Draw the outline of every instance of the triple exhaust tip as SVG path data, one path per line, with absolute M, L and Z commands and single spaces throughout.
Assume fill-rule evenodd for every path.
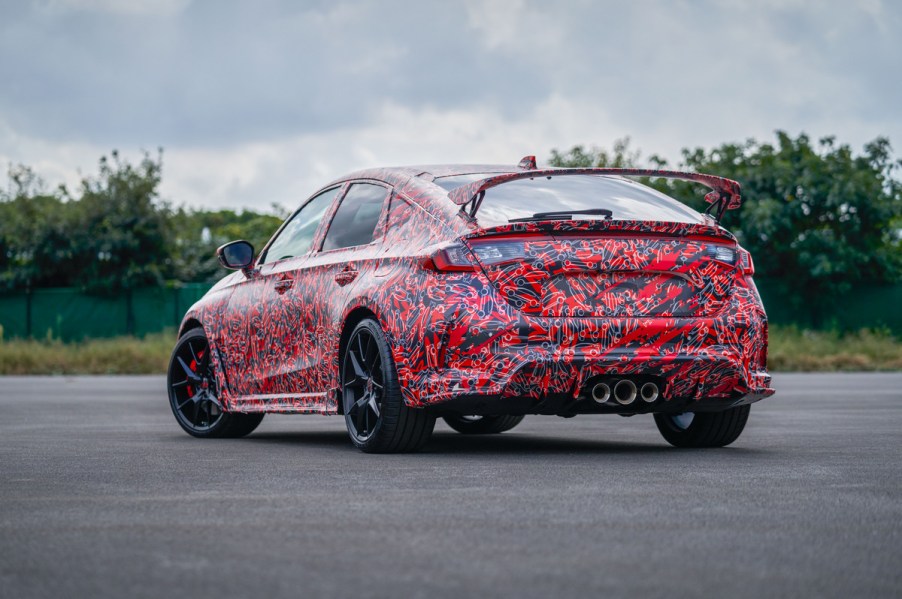
M 605 383 L 597 383 L 592 389 L 592 394 L 593 400 L 597 403 L 601 404 L 606 403 L 610 399 L 611 395 L 611 388 Z
M 632 404 L 639 396 L 645 403 L 651 403 L 657 400 L 659 396 L 659 389 L 656 383 L 650 382 L 646 382 L 639 388 L 632 380 L 626 379 L 620 379 L 614 385 L 613 390 L 606 382 L 600 382 L 594 385 L 591 391 L 592 398 L 596 403 L 603 404 L 608 402 L 612 396 L 617 403 L 626 406 Z

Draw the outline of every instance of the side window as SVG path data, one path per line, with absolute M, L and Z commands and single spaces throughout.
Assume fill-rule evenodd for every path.
M 338 208 L 333 218 L 323 244 L 322 251 L 368 244 L 373 241 L 376 228 L 389 190 L 382 186 L 365 183 L 356 183 L 351 186 Z
M 274 240 L 267 251 L 262 263 L 269 263 L 284 259 L 303 255 L 308 252 L 312 245 L 316 231 L 324 215 L 342 187 L 337 187 L 326 191 L 316 196 L 304 205 L 291 219 Z

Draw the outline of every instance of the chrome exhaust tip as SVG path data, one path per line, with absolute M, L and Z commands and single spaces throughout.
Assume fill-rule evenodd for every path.
M 618 381 L 613 390 L 616 401 L 622 405 L 629 405 L 633 403 L 637 396 L 637 387 L 635 383 L 627 379 L 623 379 Z
M 591 393 L 593 400 L 597 403 L 602 404 L 607 402 L 611 396 L 611 389 L 607 383 L 597 383 L 592 387 Z
M 656 383 L 651 382 L 647 382 L 643 384 L 640 390 L 640 396 L 643 401 L 647 403 L 651 403 L 655 401 L 659 396 L 659 389 Z

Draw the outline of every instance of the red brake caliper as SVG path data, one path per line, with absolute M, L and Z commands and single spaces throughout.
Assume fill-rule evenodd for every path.
M 194 359 L 192 359 L 189 364 L 189 367 L 192 372 L 196 374 L 197 372 L 197 361 Z M 191 385 L 187 385 L 186 387 L 189 397 L 193 397 L 195 395 L 193 387 Z M 202 357 L 203 352 L 198 353 L 198 357 Z

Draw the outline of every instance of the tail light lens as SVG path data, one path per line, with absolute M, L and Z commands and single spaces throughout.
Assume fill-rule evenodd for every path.
M 433 254 L 430 261 L 432 266 L 437 270 L 446 271 L 471 271 L 476 269 L 479 264 L 489 266 L 508 262 L 524 260 L 526 253 L 526 245 L 524 240 L 472 240 L 469 248 L 461 244 L 454 244 L 440 250 Z
M 743 275 L 750 276 L 754 275 L 754 265 L 751 254 L 746 250 L 740 247 L 738 249 L 738 265 Z
M 732 246 L 717 244 L 708 244 L 706 248 L 708 255 L 712 258 L 719 261 L 727 263 L 732 265 L 736 263 L 736 247 Z
M 754 274 L 754 265 L 750 253 L 743 248 L 737 245 L 730 246 L 718 244 L 709 244 L 707 247 L 707 252 L 710 257 L 716 260 L 737 266 L 742 274 L 746 276 L 750 276 Z
M 461 243 L 449 245 L 433 254 L 426 264 L 428 267 L 443 271 L 474 271 L 480 264 L 488 266 L 524 260 L 527 254 L 526 247 L 527 241 L 540 241 L 546 238 L 532 237 L 528 239 L 478 239 L 469 241 L 469 247 Z M 754 266 L 750 253 L 741 247 L 718 244 L 708 244 L 707 252 L 713 259 L 737 266 L 743 275 L 750 276 L 754 274 Z
M 455 244 L 442 249 L 433 254 L 429 260 L 427 260 L 425 265 L 440 271 L 472 271 L 476 269 L 477 265 L 470 251 L 464 246 L 460 244 Z

